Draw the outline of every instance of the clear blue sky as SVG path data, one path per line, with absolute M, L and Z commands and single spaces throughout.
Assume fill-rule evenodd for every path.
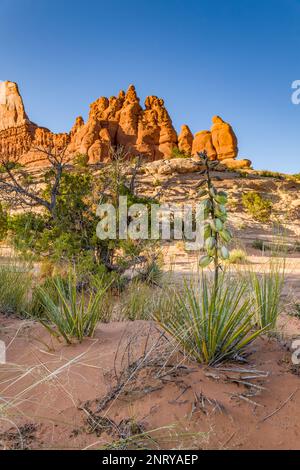
M 300 107 L 291 103 L 291 83 L 300 78 L 300 0 L 84 0 L 0 0 L 0 80 L 9 80 L 18 82 L 30 119 L 55 131 L 68 131 L 77 115 L 88 116 L 88 104 L 101 95 L 110 96 L 134 82 L 142 102 L 148 93 L 163 97 L 177 130 L 186 122 L 193 132 L 210 128 L 212 115 L 219 114 L 233 125 L 239 139 L 240 157 L 250 158 L 256 168 L 290 172 L 300 172 Z

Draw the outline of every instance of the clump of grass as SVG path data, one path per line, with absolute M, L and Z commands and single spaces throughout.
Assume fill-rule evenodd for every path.
M 251 282 L 253 291 L 256 314 L 256 321 L 259 328 L 275 329 L 279 313 L 279 304 L 284 282 L 284 265 L 272 262 L 269 272 L 265 272 L 261 274 L 253 273 L 251 275 Z
M 254 220 L 261 222 L 269 222 L 272 210 L 272 202 L 269 200 L 262 197 L 258 192 L 254 191 L 250 191 L 242 195 L 242 201 L 244 209 L 251 215 Z
M 98 290 L 96 293 L 91 291 L 86 295 L 83 289 L 78 290 L 76 276 L 70 275 L 66 285 L 62 278 L 51 279 L 47 288 L 39 285 L 36 289 L 43 315 L 37 319 L 52 335 L 58 338 L 62 336 L 69 345 L 75 337 L 80 343 L 85 336 L 93 336 L 97 324 L 105 314 L 103 306 L 106 291 L 108 286 Z
M 228 258 L 228 263 L 233 264 L 243 264 L 247 263 L 247 255 L 244 250 L 240 249 L 234 249 L 230 251 L 229 260 Z
M 284 179 L 284 175 L 278 172 L 276 172 L 268 170 L 263 170 L 259 172 L 260 176 L 265 177 L 274 178 L 282 180 Z
M 262 333 L 263 329 L 253 331 L 254 315 L 251 299 L 247 291 L 247 282 L 223 274 L 219 278 L 218 289 L 203 275 L 196 284 L 185 284 L 183 293 L 171 292 L 168 309 L 157 309 L 154 316 L 160 326 L 176 340 L 187 355 L 198 362 L 212 365 L 228 359 L 233 359 L 242 355 L 246 346 Z
M 264 251 L 265 249 L 269 249 L 269 247 L 264 241 L 259 239 L 254 239 L 251 245 L 252 247 L 261 251 Z
M 1 313 L 23 315 L 27 309 L 28 301 L 32 278 L 28 269 L 22 265 L 13 262 L 7 265 L 0 266 L 0 309 Z
M 134 423 L 134 428 L 129 427 L 126 433 L 122 432 L 120 433 L 120 437 L 101 447 L 101 450 L 156 450 L 165 449 L 172 445 L 173 450 L 175 445 L 184 445 L 184 449 L 192 449 L 196 447 L 195 444 L 199 445 L 199 441 L 202 442 L 207 441 L 208 435 L 202 432 L 177 431 L 175 425 L 169 425 L 154 429 L 149 430 L 145 430 L 138 424 Z
M 153 285 L 158 286 L 160 285 L 163 274 L 163 272 L 158 263 L 154 260 L 148 264 L 144 272 L 140 273 L 137 277 L 137 279 L 149 285 Z
M 151 318 L 156 306 L 161 293 L 152 287 L 140 281 L 133 281 L 128 287 L 121 302 L 121 318 L 124 319 L 133 321 L 136 320 L 148 320 Z

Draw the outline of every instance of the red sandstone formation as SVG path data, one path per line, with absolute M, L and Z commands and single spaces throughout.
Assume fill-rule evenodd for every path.
M 196 133 L 194 137 L 187 125 L 182 126 L 181 132 L 178 137 L 170 117 L 164 105 L 164 101 L 156 96 L 148 96 L 145 101 L 144 108 L 140 105 L 140 101 L 132 84 L 126 92 L 121 91 L 117 97 L 101 97 L 91 104 L 88 120 L 85 124 L 83 117 L 78 116 L 70 132 L 63 134 L 55 134 L 46 128 L 40 127 L 30 121 L 26 113 L 20 93 L 16 84 L 11 82 L 2 82 L 0 86 L 0 155 L 12 160 L 18 159 L 22 163 L 45 164 L 45 158 L 37 149 L 50 147 L 61 148 L 67 145 L 69 155 L 88 154 L 90 164 L 109 160 L 109 150 L 111 146 L 122 145 L 130 154 L 142 154 L 150 161 L 170 158 L 174 147 L 187 154 L 195 155 L 200 151 L 206 150 L 211 159 L 219 159 L 235 168 L 246 167 L 250 165 L 248 160 L 231 162 L 238 156 L 237 139 L 230 125 L 217 116 L 213 117 L 213 125 L 211 131 L 203 131 Z

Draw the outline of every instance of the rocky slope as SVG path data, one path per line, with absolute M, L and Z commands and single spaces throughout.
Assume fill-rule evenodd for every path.
M 55 134 L 50 131 L 31 122 L 26 114 L 23 102 L 16 83 L 7 81 L 0 83 L 0 157 L 12 160 L 19 160 L 23 163 L 45 165 L 45 157 L 37 150 L 43 148 L 54 147 L 58 149 L 68 146 L 69 155 L 84 154 L 88 155 L 90 164 L 108 160 L 110 146 L 122 145 L 130 154 L 142 154 L 150 161 L 171 158 L 174 147 L 188 155 L 196 156 L 199 151 L 206 150 L 211 159 L 218 159 L 227 166 L 237 168 L 249 167 L 251 163 L 247 160 L 236 161 L 238 150 L 237 139 L 232 127 L 218 116 L 214 116 L 211 131 L 206 130 L 198 132 L 194 136 L 187 125 L 182 126 L 181 133 L 177 135 L 163 100 L 155 96 L 147 96 L 143 108 L 132 84 L 126 92 L 121 91 L 117 97 L 113 96 L 109 98 L 101 97 L 91 104 L 88 120 L 86 124 L 81 116 L 76 118 L 74 125 L 69 133 Z

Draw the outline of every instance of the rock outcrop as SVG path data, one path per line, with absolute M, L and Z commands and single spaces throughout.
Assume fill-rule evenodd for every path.
M 237 162 L 232 164 L 238 153 L 236 137 L 230 125 L 217 116 L 214 117 L 211 131 L 200 131 L 194 136 L 187 125 L 183 125 L 178 137 L 163 100 L 155 96 L 147 96 L 143 108 L 132 84 L 126 92 L 120 91 L 119 96 L 113 96 L 109 98 L 101 97 L 90 105 L 89 117 L 85 123 L 81 116 L 77 117 L 70 133 L 54 134 L 48 129 L 38 126 L 30 121 L 25 111 L 22 98 L 16 84 L 12 82 L 2 82 L 0 86 L 0 156 L 12 160 L 17 160 L 23 163 L 37 165 L 46 165 L 47 161 L 41 149 L 52 147 L 58 149 L 66 147 L 69 155 L 86 154 L 90 163 L 105 162 L 109 160 L 111 146 L 122 145 L 129 154 L 142 154 L 149 161 L 171 158 L 173 149 L 178 147 L 180 151 L 188 155 L 195 155 L 204 149 L 212 160 L 221 160 L 231 168 L 240 167 Z M 249 161 L 243 160 L 240 165 L 250 165 Z M 190 164 L 186 164 L 184 168 L 188 168 Z
M 192 133 L 190 129 L 187 125 L 182 125 L 180 134 L 178 136 L 178 147 L 180 151 L 188 155 L 191 155 L 192 151 L 193 142 L 194 138 Z
M 11 128 L 20 127 L 25 125 L 29 123 L 29 120 L 26 114 L 21 96 L 19 92 L 17 84 L 11 82 L 5 81 L 0 83 L 0 131 L 6 130 Z
M 199 152 L 207 151 L 206 152 L 210 160 L 216 160 L 217 158 L 217 154 L 216 150 L 213 145 L 212 140 L 212 136 L 210 131 L 201 131 L 196 133 L 193 141 L 192 150 L 192 155 L 196 156 Z
M 216 150 L 218 159 L 221 160 L 232 158 L 236 158 L 238 153 L 237 140 L 236 136 L 232 128 L 229 124 L 225 122 L 218 116 L 214 116 L 212 119 L 213 124 L 211 130 L 212 137 L 212 141 L 213 145 Z

